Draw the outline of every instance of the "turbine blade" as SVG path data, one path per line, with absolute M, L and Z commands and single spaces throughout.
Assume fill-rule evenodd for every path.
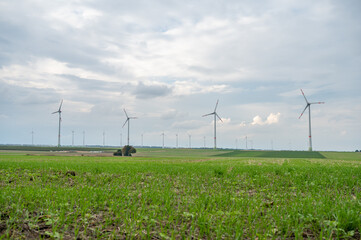
M 60 111 L 56 111 L 51 114 L 59 113 L 58 112 Z
M 313 103 L 309 103 L 312 104 L 324 104 L 326 102 L 311 102 Z
M 222 123 L 223 121 L 219 116 L 217 113 L 215 113 L 219 120 L 221 120 Z
M 215 106 L 214 112 L 216 112 L 216 111 L 218 104 L 219 101 L 218 98 Z
M 129 120 L 129 118 L 127 118 L 127 119 L 124 123 L 122 127 L 123 128 Z
M 128 120 L 128 118 L 129 118 L 125 109 L 123 109 Z
M 302 89 L 300 89 L 304 98 L 305 98 L 306 103 L 309 103 L 306 97 L 305 96 L 305 95 Z
M 138 117 L 129 117 L 129 119 L 138 119 Z
M 59 107 L 59 110 L 58 110 L 60 113 L 63 102 L 63 99 L 62 98 L 61 103 Z
M 300 119 L 305 111 L 309 106 L 309 105 L 308 103 L 299 117 L 299 119 Z
M 203 117 L 215 114 L 214 112 L 212 113 L 206 114 L 201 117 Z

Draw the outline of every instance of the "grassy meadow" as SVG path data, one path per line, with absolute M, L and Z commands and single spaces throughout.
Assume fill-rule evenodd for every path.
M 4 151 L 0 152 L 0 239 L 37 239 L 41 238 L 64 239 L 322 239 L 360 239 L 361 223 L 361 153 L 321 152 L 243 151 L 199 149 L 137 149 L 138 153 L 131 157 L 93 156 L 67 156 L 48 154 L 44 152 L 37 154 L 20 152 L 16 154 Z

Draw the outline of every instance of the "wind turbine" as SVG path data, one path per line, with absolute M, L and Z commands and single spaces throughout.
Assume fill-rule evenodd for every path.
M 32 145 L 34 145 L 34 131 L 32 129 L 31 133 L 32 137 Z
M 301 90 L 302 94 L 305 99 L 306 103 L 306 106 L 303 111 L 299 117 L 299 119 L 301 118 L 303 114 L 306 110 L 308 107 L 309 113 L 309 151 L 312 151 L 312 145 L 311 128 L 311 112 L 310 108 L 312 104 L 324 104 L 324 102 L 308 102 L 307 98 L 306 98 L 304 93 L 301 88 Z
M 52 114 L 58 113 L 59 115 L 59 121 L 58 136 L 58 147 L 60 147 L 60 141 L 61 133 L 60 135 L 61 129 L 61 111 L 62 113 L 61 109 L 63 101 L 63 100 L 62 98 L 58 111 L 53 112 Z
M 85 146 L 85 131 L 83 129 L 83 146 Z
M 178 148 L 178 132 L 176 135 L 176 148 Z
M 103 131 L 103 148 L 105 145 L 105 131 Z
M 127 144 L 129 147 L 129 133 L 130 123 L 130 119 L 137 119 L 137 117 L 129 117 L 127 114 L 126 110 L 124 109 L 123 109 L 127 118 L 123 125 L 123 128 L 128 121 L 128 131 Z
M 72 130 L 72 146 L 74 146 L 74 130 Z
M 214 112 L 207 114 L 203 115 L 202 117 L 208 116 L 210 115 L 214 115 L 214 149 L 218 148 L 217 147 L 216 142 L 216 120 L 218 119 L 216 119 L 218 116 L 219 120 L 221 120 L 223 122 L 221 118 L 219 116 L 216 111 L 218 104 L 219 100 L 217 100 L 215 107 Z
M 191 150 L 191 136 L 192 135 L 188 134 L 189 138 L 189 147 Z
M 162 138 L 162 148 L 164 148 L 164 136 L 165 136 L 164 132 L 161 134 Z
M 122 133 L 120 133 L 120 148 L 122 145 Z

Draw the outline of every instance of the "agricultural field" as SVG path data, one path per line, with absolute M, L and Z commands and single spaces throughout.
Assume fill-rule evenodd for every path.
M 20 152 L 16 153 L 4 151 L 0 152 L 0 239 L 37 239 L 41 238 L 64 239 L 262 239 L 360 239 L 361 223 L 361 153 L 321 152 L 243 151 L 199 149 L 137 149 L 138 153 L 131 157 L 95 156 L 79 155 L 67 156 L 44 152 Z

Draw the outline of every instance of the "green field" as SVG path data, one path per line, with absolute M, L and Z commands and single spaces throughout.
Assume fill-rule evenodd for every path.
M 236 151 L 232 151 L 225 153 L 219 154 L 216 156 L 225 157 L 247 157 L 268 158 L 326 158 L 319 152 L 299 151 L 246 151 L 234 150 Z
M 79 150 L 84 151 L 114 151 L 115 149 L 116 148 L 102 147 L 72 147 L 70 146 L 66 147 L 62 146 L 61 147 L 51 146 L 32 146 L 8 145 L 0 145 L 0 150 L 7 151 L 7 150 L 14 151 L 75 151 Z
M 361 153 L 319 152 L 310 153 L 305 152 L 209 150 L 203 149 L 138 149 L 138 153 L 133 157 L 65 156 L 48 156 L 46 152 L 36 156 L 25 153 L 9 154 L 3 151 L 0 155 L 0 239 L 37 239 L 42 238 L 67 239 L 257 239 L 360 239 L 361 223 Z

